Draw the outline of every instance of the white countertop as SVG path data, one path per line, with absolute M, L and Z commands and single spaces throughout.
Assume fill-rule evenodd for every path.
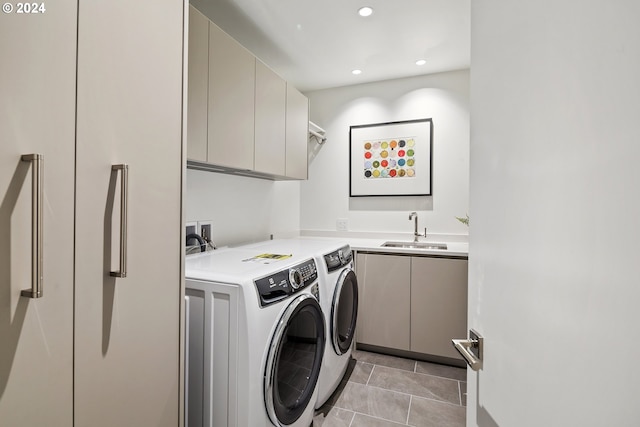
M 468 235 L 427 235 L 427 238 L 420 237 L 418 242 L 425 243 L 444 243 L 448 246 L 446 250 L 438 249 L 404 248 L 382 247 L 385 242 L 405 242 L 410 243 L 414 241 L 414 236 L 409 233 L 377 233 L 355 232 L 343 232 L 303 231 L 301 237 L 334 239 L 348 242 L 352 250 L 396 254 L 426 255 L 431 256 L 460 257 L 468 257 Z

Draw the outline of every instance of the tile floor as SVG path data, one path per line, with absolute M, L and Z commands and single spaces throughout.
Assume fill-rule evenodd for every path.
M 345 377 L 334 394 L 325 405 L 317 411 L 313 421 L 312 427 L 398 427 L 402 426 L 425 427 L 464 427 L 466 420 L 466 369 L 447 366 L 357 350 L 353 350 L 351 362 Z

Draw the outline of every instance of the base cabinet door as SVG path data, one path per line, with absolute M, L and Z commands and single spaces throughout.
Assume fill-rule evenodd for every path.
M 412 257 L 411 284 L 411 351 L 463 360 L 451 344 L 451 339 L 459 336 L 466 337 L 467 323 L 467 260 L 423 257 Z
M 79 14 L 78 89 L 75 261 L 76 294 L 75 309 L 75 374 L 74 379 L 75 427 L 154 426 L 179 426 L 179 342 L 181 286 L 181 214 L 183 29 L 184 7 L 182 0 L 150 0 L 138 1 L 112 0 L 107 2 L 81 1 Z M 112 166 L 127 164 L 127 185 L 121 185 L 124 173 Z M 115 278 L 110 272 L 123 272 L 127 273 Z M 122 212 L 121 200 L 125 200 L 127 209 Z
M 381 255 L 371 254 L 357 254 L 356 263 L 358 281 L 359 287 L 358 322 L 355 339 L 359 343 L 404 350 L 409 350 L 410 346 L 410 276 L 411 258 L 404 256 Z
M 77 1 L 58 0 L 43 14 L 18 14 L 14 5 L 13 13 L 0 13 L 0 199 L 0 426 L 35 426 L 67 427 L 73 424 L 73 250 L 75 107 Z M 40 171 L 42 199 L 36 195 L 36 206 L 41 202 L 42 228 L 42 256 L 32 254 L 32 238 L 34 231 L 32 221 L 34 168 Z M 22 296 L 22 291 L 32 289 L 32 263 L 41 264 L 42 295 L 39 299 Z M 36 167 L 37 161 L 22 161 L 22 155 L 42 154 L 41 168 Z

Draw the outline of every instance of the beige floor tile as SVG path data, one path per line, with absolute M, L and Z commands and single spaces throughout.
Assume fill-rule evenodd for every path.
M 414 396 L 412 399 L 408 423 L 410 426 L 419 427 L 464 427 L 466 423 L 466 408 L 464 407 L 417 397 Z
M 458 381 L 424 374 L 420 374 L 396 369 L 379 366 L 375 366 L 371 375 L 368 385 L 372 386 L 414 395 L 431 399 L 446 401 L 455 404 L 460 404 L 460 395 Z
M 427 374 L 447 378 L 454 379 L 460 381 L 466 381 L 466 374 L 467 376 L 466 368 L 460 368 L 456 367 L 421 361 L 417 361 L 416 370 L 415 372 Z
M 336 407 L 396 422 L 405 423 L 407 418 L 410 401 L 410 395 L 379 388 L 367 386 L 358 383 L 348 382 L 335 402 Z
M 362 414 L 356 413 L 352 423 L 349 427 L 406 427 L 406 423 L 397 423 L 377 418 L 372 417 Z
M 349 381 L 364 384 L 368 382 L 370 376 L 373 369 L 374 365 L 369 363 L 363 362 L 357 362 L 348 380 Z
M 414 360 L 393 356 L 358 350 L 354 350 L 352 353 L 352 357 L 358 361 L 378 365 L 380 365 L 414 372 L 416 361 Z
M 354 412 L 334 407 L 327 407 L 326 411 L 316 412 L 313 421 L 312 427 L 350 427 L 352 421 L 354 416 Z
M 467 405 L 467 384 L 466 382 L 462 382 L 460 383 L 461 401 L 462 405 L 465 406 Z

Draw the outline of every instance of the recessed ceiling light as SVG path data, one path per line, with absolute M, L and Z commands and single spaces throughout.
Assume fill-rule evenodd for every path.
M 362 72 L 362 71 L 358 69 L 354 69 L 353 71 L 352 69 L 352 74 L 357 75 L 361 74 Z
M 419 66 L 424 65 L 426 64 L 426 60 L 422 59 L 420 59 L 416 61 L 415 64 Z
M 370 7 L 367 6 L 363 7 L 358 10 L 358 14 L 363 17 L 365 17 L 369 16 L 373 13 L 373 9 Z

